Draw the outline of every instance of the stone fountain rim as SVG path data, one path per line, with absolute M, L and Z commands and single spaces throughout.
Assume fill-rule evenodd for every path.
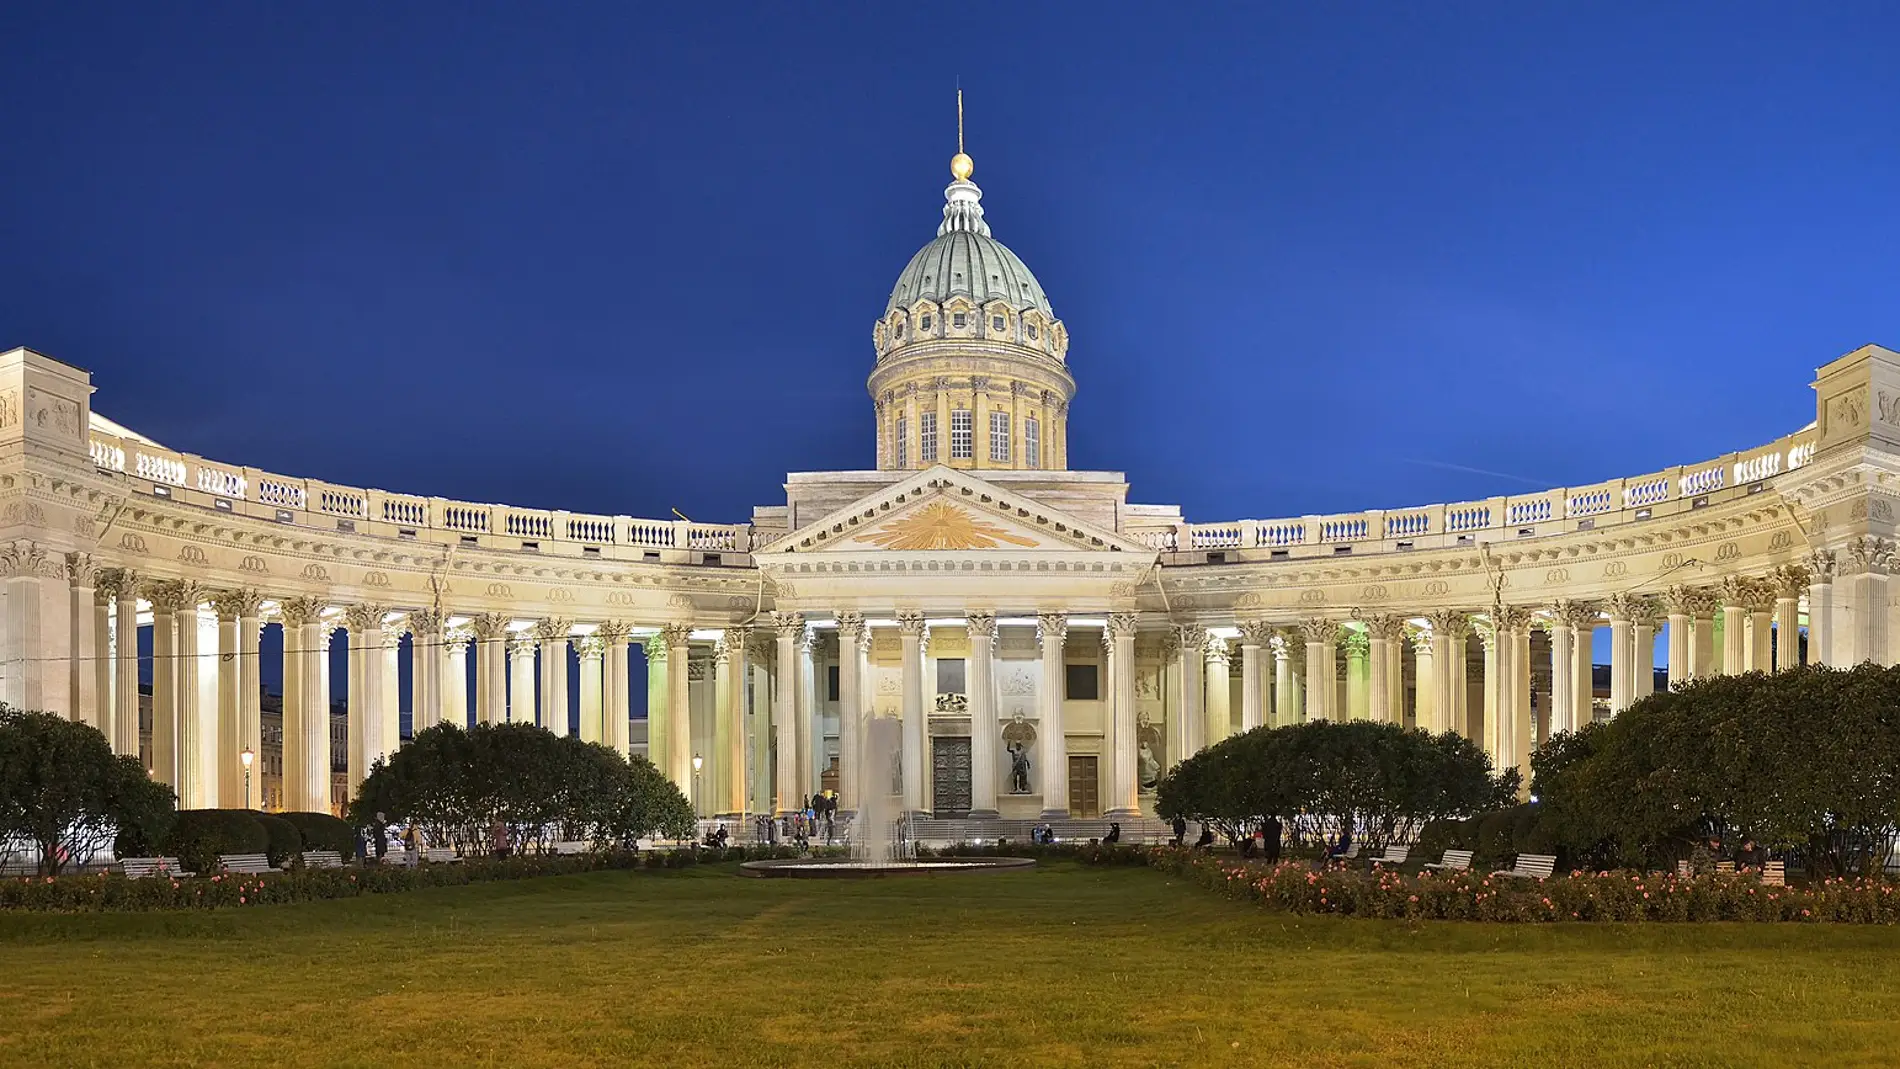
M 739 866 L 738 875 L 756 878 L 851 879 L 871 879 L 1021 871 L 1036 867 L 1036 859 L 1027 857 L 946 857 L 876 863 L 851 863 L 848 859 L 826 858 L 779 859 L 746 861 Z

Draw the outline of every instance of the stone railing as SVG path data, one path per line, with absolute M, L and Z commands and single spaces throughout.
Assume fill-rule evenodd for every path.
M 254 468 L 230 466 L 189 454 L 174 453 L 136 438 L 121 438 L 94 428 L 90 436 L 90 452 L 96 468 L 148 483 L 154 495 L 261 519 L 304 526 L 335 526 L 338 531 L 420 539 L 425 531 L 440 533 L 429 540 L 499 549 L 541 551 L 580 555 L 620 546 L 635 555 L 658 550 L 670 561 L 707 553 L 750 553 L 751 525 L 722 525 L 518 508 L 364 489 L 284 476 Z
M 1805 465 L 1813 456 L 1816 433 L 1811 426 L 1756 449 L 1733 453 L 1699 464 L 1578 487 L 1448 504 L 1342 514 L 1141 528 L 1130 532 L 1152 548 L 1174 553 L 1263 550 L 1295 555 L 1301 547 L 1323 547 L 1327 554 L 1431 548 L 1607 528 L 1697 508 L 1760 491 L 1776 477 Z

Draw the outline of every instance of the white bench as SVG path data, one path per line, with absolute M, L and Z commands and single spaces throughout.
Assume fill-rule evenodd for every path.
M 1464 872 L 1469 870 L 1474 857 L 1474 851 L 1466 850 L 1445 850 L 1440 862 L 1429 862 L 1424 865 L 1423 869 L 1439 870 L 1449 872 Z
M 316 850 L 314 851 L 304 851 L 301 856 L 304 867 L 311 869 L 343 868 L 344 864 L 340 852 L 332 850 Z
M 1382 865 L 1403 865 L 1409 858 L 1409 846 L 1396 846 L 1388 845 L 1381 856 L 1367 858 L 1369 865 L 1375 867 Z
M 583 841 L 559 841 L 553 844 L 554 853 L 558 855 L 578 855 L 586 852 L 590 848 L 590 843 Z
M 452 847 L 430 847 L 424 849 L 422 853 L 422 860 L 431 863 L 455 863 L 462 860 Z
M 1551 877 L 1557 859 L 1552 855 L 1518 854 L 1512 869 L 1494 871 L 1490 875 L 1545 880 Z
M 266 854 L 226 854 L 219 856 L 218 865 L 221 870 L 228 873 L 245 874 L 266 874 L 277 871 L 270 865 Z
M 192 877 L 196 873 L 182 868 L 177 857 L 159 857 L 127 858 L 120 860 L 121 869 L 127 879 L 138 879 L 151 876 L 170 877 Z
M 1766 861 L 1763 865 L 1760 878 L 1760 882 L 1765 886 L 1786 887 L 1785 866 L 1785 861 Z

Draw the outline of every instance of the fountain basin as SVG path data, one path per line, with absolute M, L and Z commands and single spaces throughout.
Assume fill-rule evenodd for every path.
M 740 864 L 738 875 L 757 878 L 857 879 L 1021 871 L 1036 866 L 1036 859 L 1017 857 L 954 857 L 929 859 L 877 861 L 842 858 L 806 858 L 750 861 Z

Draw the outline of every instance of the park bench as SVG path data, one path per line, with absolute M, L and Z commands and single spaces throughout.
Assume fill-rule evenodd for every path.
M 431 847 L 423 849 L 422 856 L 423 860 L 430 863 L 455 863 L 461 860 L 452 847 Z
M 1474 851 L 1466 850 L 1445 850 L 1440 862 L 1426 863 L 1422 868 L 1439 870 L 1450 872 L 1464 872 L 1469 870 L 1474 857 Z
M 1370 867 L 1376 868 L 1381 865 L 1403 865 L 1409 857 L 1409 846 L 1401 845 L 1397 846 L 1389 845 L 1384 848 L 1383 855 L 1367 858 Z
M 1685 878 L 1693 876 L 1692 863 L 1688 860 L 1678 860 L 1676 864 L 1676 872 L 1677 876 Z
M 160 857 L 124 858 L 119 862 L 123 873 L 127 879 L 138 879 L 151 876 L 192 877 L 196 873 L 183 869 L 177 857 Z
M 340 852 L 332 850 L 316 850 L 312 851 L 304 851 L 301 856 L 304 867 L 312 869 L 337 868 L 343 868 L 344 864 Z
M 1765 886 L 1786 887 L 1785 866 L 1785 861 L 1766 861 L 1762 867 L 1760 882 Z
M 1494 871 L 1490 875 L 1536 879 L 1546 879 L 1552 876 L 1556 861 L 1555 855 L 1518 854 L 1512 869 Z
M 275 871 L 265 854 L 219 854 L 218 867 L 226 873 L 245 874 L 267 874 Z
M 586 852 L 591 844 L 585 841 L 559 841 L 554 844 L 554 853 L 558 855 L 578 855 Z
M 1734 875 L 1736 872 L 1736 863 L 1732 861 L 1718 861 L 1715 865 L 1715 871 L 1717 875 Z

